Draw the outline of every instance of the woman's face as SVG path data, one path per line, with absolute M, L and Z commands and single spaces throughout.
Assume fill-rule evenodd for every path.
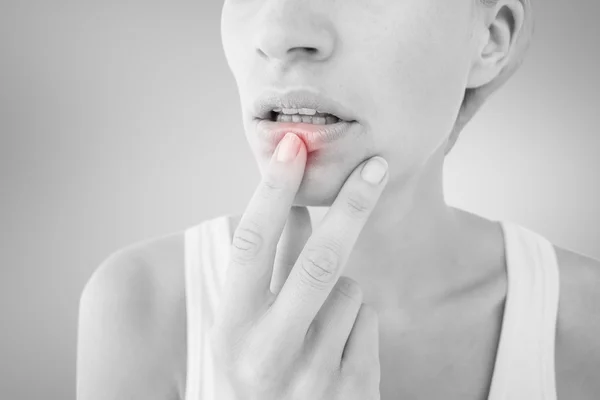
M 475 49 L 471 35 L 473 0 L 225 0 L 222 12 L 221 29 L 223 47 L 228 64 L 238 85 L 246 135 L 262 172 L 268 164 L 275 146 L 257 135 L 254 102 L 266 91 L 274 90 L 284 92 L 300 88 L 314 89 L 342 104 L 352 113 L 357 125 L 350 134 L 308 154 L 305 174 L 294 204 L 314 206 L 330 206 L 347 177 L 358 164 L 374 155 L 381 155 L 389 162 L 391 181 L 422 173 L 424 165 L 433 154 L 443 154 L 444 144 L 455 122 L 464 94 Z

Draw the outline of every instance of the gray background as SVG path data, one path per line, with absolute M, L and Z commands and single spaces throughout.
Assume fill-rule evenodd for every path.
M 0 221 L 2 226 L 0 284 L 0 399 L 74 399 L 78 300 L 83 286 L 96 267 L 112 252 L 133 242 L 175 231 L 224 214 L 242 212 L 261 176 L 244 136 L 236 86 L 226 64 L 220 40 L 221 1 L 79 1 L 2 1 L 0 15 Z M 492 218 L 513 220 L 548 237 L 554 243 L 600 259 L 600 199 L 598 118 L 600 111 L 598 65 L 600 54 L 598 24 L 599 2 L 546 0 L 537 4 L 535 38 L 524 65 L 485 105 L 464 131 L 448 158 L 445 184 L 449 203 Z

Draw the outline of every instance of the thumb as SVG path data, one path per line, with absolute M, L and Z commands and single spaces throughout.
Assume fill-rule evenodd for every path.
M 283 286 L 312 232 L 312 225 L 308 209 L 304 206 L 292 206 L 280 239 L 278 243 L 274 262 L 272 280 L 271 278 L 270 290 L 273 294 L 277 295 Z

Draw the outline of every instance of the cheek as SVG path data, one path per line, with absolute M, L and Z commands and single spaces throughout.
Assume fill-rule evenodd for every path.
M 249 62 L 248 55 L 253 53 L 249 50 L 250 43 L 247 39 L 248 25 L 247 27 L 248 19 L 244 20 L 240 15 L 235 6 L 225 5 L 222 11 L 220 26 L 221 45 L 227 64 L 235 79 L 238 83 L 243 78 L 242 76 L 249 68 Z
M 365 75 L 366 79 L 361 81 L 362 91 L 370 93 L 369 118 L 376 137 L 381 137 L 396 149 L 405 149 L 406 153 L 428 151 L 440 144 L 452 130 L 465 91 L 468 65 L 466 43 L 457 35 L 444 35 L 446 29 L 429 29 L 412 25 L 407 28 L 397 29 L 394 35 L 382 37 L 376 46 L 369 49 L 370 56 L 364 60 L 362 68 L 373 72 Z M 393 132 L 385 135 L 382 131 Z

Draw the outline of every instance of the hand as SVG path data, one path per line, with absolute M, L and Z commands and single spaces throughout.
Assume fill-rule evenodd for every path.
M 289 162 L 280 162 L 273 156 L 265 175 L 247 207 L 234 234 L 223 296 L 209 332 L 209 342 L 218 364 L 241 399 L 282 400 L 292 399 L 365 400 L 380 399 L 379 389 L 380 373 L 378 316 L 372 308 L 362 302 L 362 292 L 357 282 L 341 274 L 358 236 L 388 180 L 387 171 L 381 184 L 367 182 L 360 177 L 365 161 L 355 169 L 346 181 L 318 229 L 312 234 L 307 208 L 291 206 L 303 176 L 306 160 L 306 148 L 301 139 L 291 134 L 299 149 L 297 156 Z M 285 225 L 287 241 L 278 242 Z M 273 265 L 276 254 L 280 269 L 274 271 Z M 278 145 L 280 151 L 285 139 Z

